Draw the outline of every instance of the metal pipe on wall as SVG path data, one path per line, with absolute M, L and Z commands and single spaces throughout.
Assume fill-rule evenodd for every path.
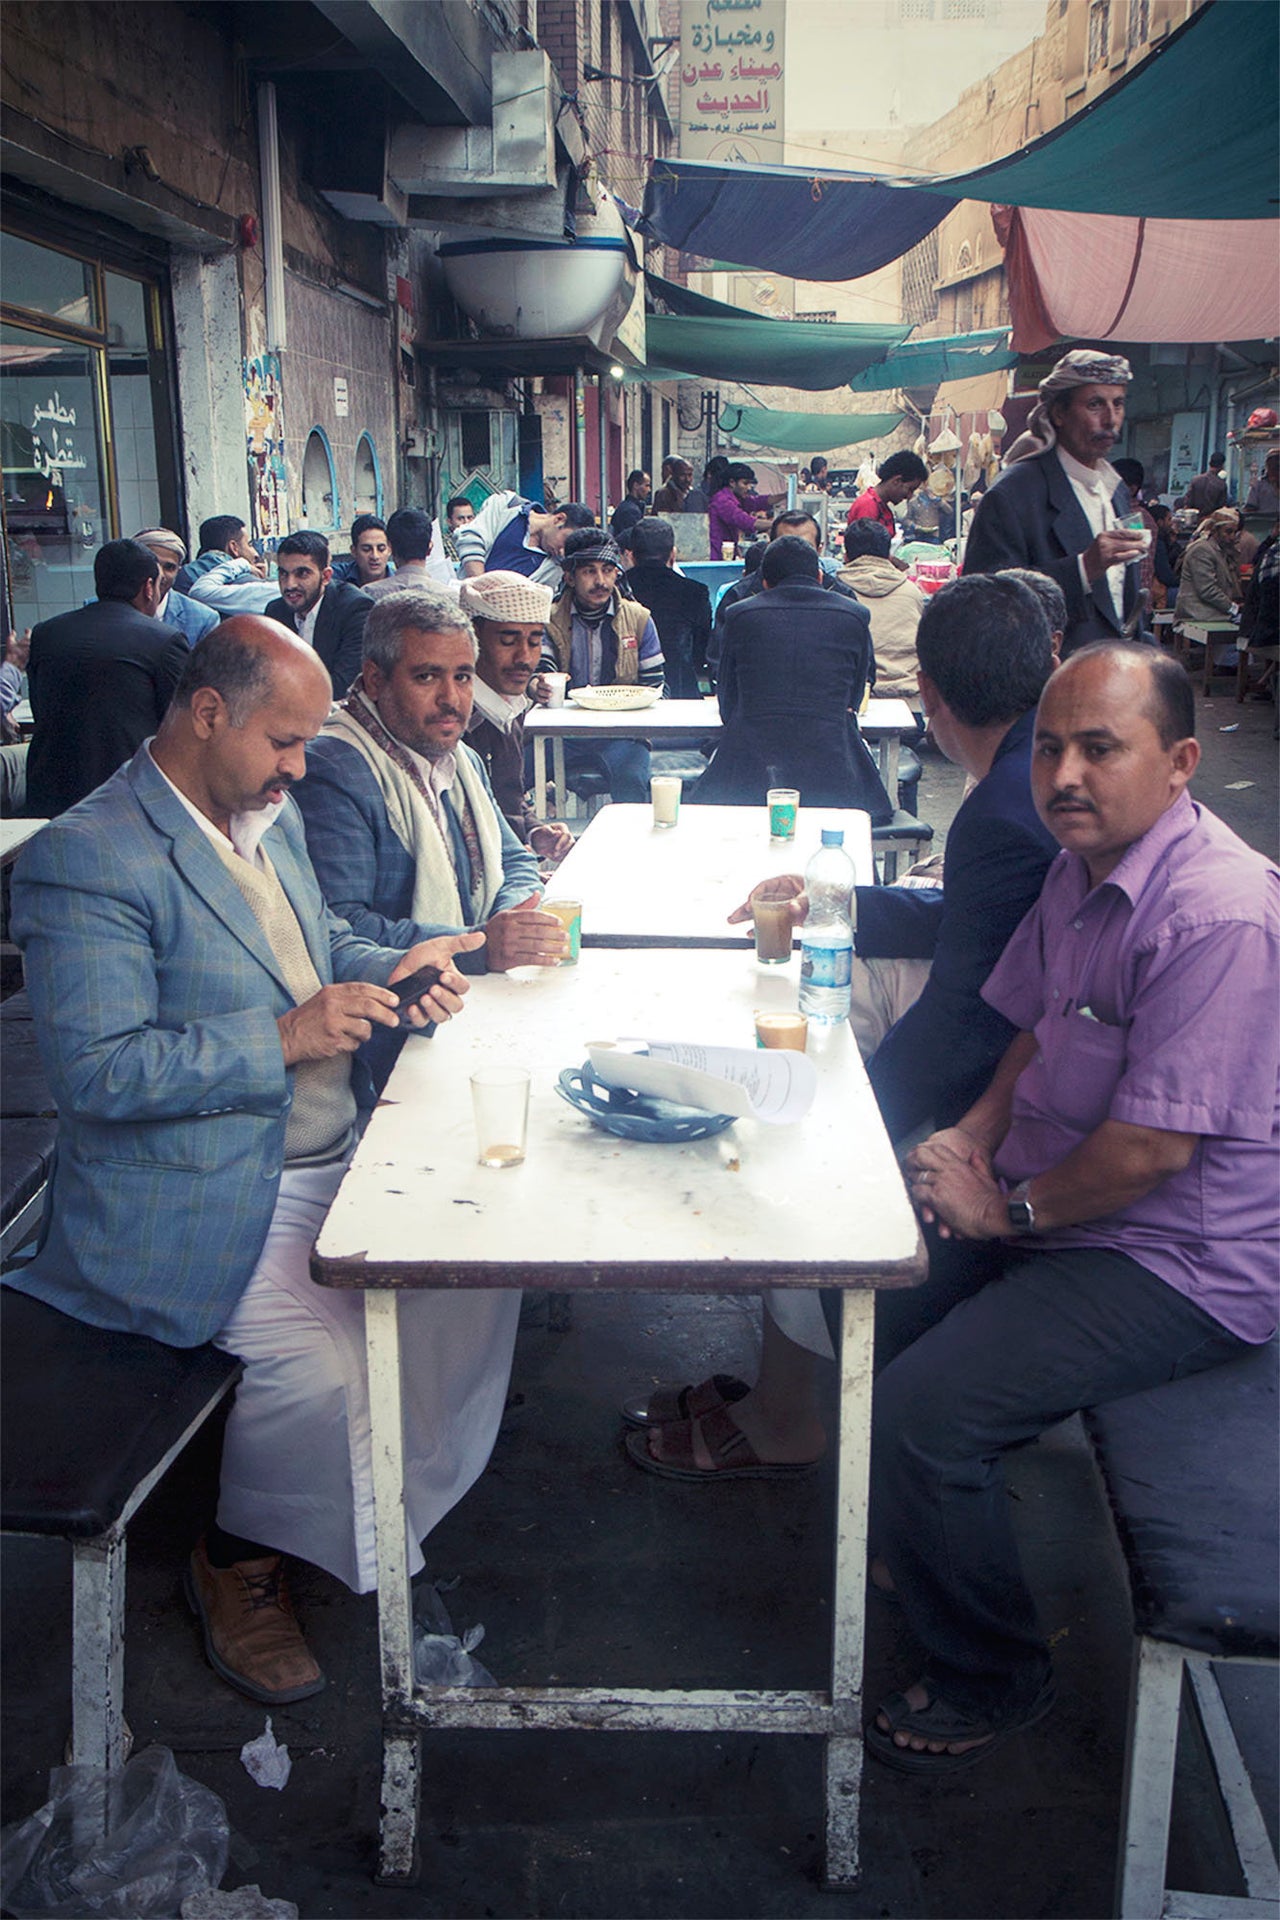
M 258 83 L 257 94 L 260 174 L 262 201 L 262 239 L 268 352 L 279 352 L 287 345 L 277 103 L 275 83 L 265 81 Z
M 576 473 L 572 476 L 570 492 L 574 500 L 584 503 L 587 490 L 587 443 L 584 376 L 581 367 L 575 369 L 573 379 Z
M 604 374 L 597 374 L 599 490 L 598 518 L 602 527 L 608 524 L 608 390 L 608 377 Z

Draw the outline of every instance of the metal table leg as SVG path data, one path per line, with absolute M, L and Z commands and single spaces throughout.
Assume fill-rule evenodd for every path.
M 378 1879 L 382 1884 L 407 1884 L 417 1879 L 420 1778 L 420 1734 L 409 1723 L 413 1686 L 412 1618 L 403 1494 L 404 1468 L 397 1294 L 390 1291 L 371 1291 L 365 1294 L 365 1325 L 371 1422 L 383 1728 L 383 1758 Z
M 848 1290 L 842 1296 L 831 1700 L 831 1730 L 825 1741 L 826 1840 L 824 1884 L 832 1888 L 853 1886 L 859 1878 L 859 1829 L 862 1762 L 862 1688 L 865 1642 L 865 1609 L 872 1376 L 875 1294 L 870 1290 Z
M 557 820 L 565 821 L 568 816 L 568 793 L 565 766 L 565 745 L 562 737 L 554 736 L 552 740 L 553 784 Z
M 534 791 L 533 795 L 534 811 L 540 821 L 548 818 L 546 802 L 546 736 L 541 734 L 533 735 L 534 773 Z

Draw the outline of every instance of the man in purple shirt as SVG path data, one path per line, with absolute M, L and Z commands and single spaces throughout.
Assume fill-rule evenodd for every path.
M 1049 681 L 1038 708 L 1031 772 L 1037 810 L 1063 849 L 982 992 L 1019 1029 L 986 1092 L 956 1126 L 934 1135 L 908 1156 L 913 1197 L 941 1242 L 931 1287 L 959 1303 L 889 1365 L 876 1384 L 873 1505 L 876 1546 L 925 1656 L 925 1678 L 885 1702 L 865 1732 L 872 1753 L 905 1771 L 942 1774 L 965 1766 L 1048 1711 L 1054 1695 L 1049 1656 L 1020 1570 L 1001 1455 L 1074 1411 L 1215 1365 L 1270 1337 L 1277 1320 L 1277 1090 L 1280 1044 L 1273 1008 L 1280 956 L 1280 873 L 1188 795 L 1198 758 L 1191 684 L 1178 663 L 1147 648 L 1109 642 L 1079 650 Z M 966 1277 L 956 1281 L 957 1254 L 969 1254 Z
M 729 466 L 725 485 L 711 497 L 708 510 L 710 559 L 721 560 L 724 544 L 736 544 L 741 534 L 753 538 L 767 530 L 769 509 L 785 499 L 785 494 L 763 496 L 755 494 L 756 476 L 753 469 L 745 463 L 734 463 Z

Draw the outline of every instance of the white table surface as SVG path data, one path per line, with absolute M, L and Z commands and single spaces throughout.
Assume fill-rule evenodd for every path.
M 556 816 L 563 820 L 567 815 L 568 796 L 565 778 L 563 742 L 566 738 L 606 740 L 612 738 L 649 740 L 657 748 L 707 740 L 712 745 L 723 727 L 716 698 L 709 696 L 701 700 L 660 700 L 648 708 L 610 714 L 566 704 L 563 708 L 530 707 L 525 716 L 524 730 L 534 749 L 534 808 L 540 817 L 546 818 L 546 744 L 552 744 Z M 880 777 L 896 805 L 898 744 L 901 736 L 915 731 L 916 721 L 908 703 L 900 699 L 871 700 L 858 719 L 863 738 L 877 747 Z
M 817 1101 L 803 1122 L 778 1128 L 743 1119 L 714 1137 L 677 1146 L 640 1144 L 610 1137 L 561 1099 L 554 1087 L 559 1070 L 583 1063 L 589 1042 L 633 1035 L 753 1046 L 756 1007 L 795 1007 L 796 967 L 759 969 L 750 953 L 586 951 L 577 967 L 541 970 L 530 980 L 491 974 L 474 979 L 466 1011 L 431 1038 L 407 1042 L 316 1245 L 315 1267 L 329 1284 L 412 1285 L 675 1286 L 705 1291 L 758 1290 L 762 1284 L 857 1285 L 915 1274 L 919 1243 L 916 1221 L 847 1022 L 810 1046 L 821 1076 Z M 532 1071 L 528 1158 L 518 1167 L 493 1171 L 477 1165 L 468 1076 L 478 1065 L 523 1064 Z
M 2 818 L 0 822 L 0 867 L 6 867 L 14 861 L 23 845 L 49 823 L 44 818 Z
M 858 884 L 875 884 L 869 815 L 864 812 L 799 808 L 795 839 L 782 845 L 771 842 L 765 807 L 682 806 L 676 828 L 655 829 L 650 806 L 613 804 L 598 811 L 547 886 L 547 896 L 582 900 L 585 946 L 702 946 L 749 950 L 750 927 L 726 925 L 726 917 L 761 879 L 779 873 L 802 872 L 819 845 L 822 827 L 842 827 Z

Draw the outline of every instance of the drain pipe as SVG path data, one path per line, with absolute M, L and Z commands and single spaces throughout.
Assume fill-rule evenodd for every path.
M 573 390 L 576 476 L 571 490 L 573 499 L 585 502 L 587 487 L 587 442 L 584 377 L 580 366 L 575 368 L 573 376 Z
M 275 83 L 264 81 L 257 86 L 257 108 L 262 209 L 262 233 L 267 339 L 268 351 L 279 352 L 287 346 L 277 103 Z
M 599 518 L 602 529 L 608 527 L 608 482 L 607 469 L 608 447 L 608 384 L 606 374 L 597 374 L 599 493 Z

